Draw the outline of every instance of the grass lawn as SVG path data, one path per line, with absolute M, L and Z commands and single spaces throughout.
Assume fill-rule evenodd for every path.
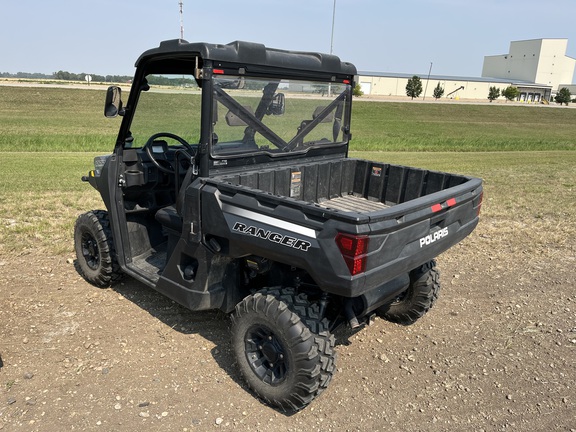
M 452 103 L 435 103 L 429 104 L 394 102 L 381 103 L 364 101 L 360 98 L 354 100 L 351 150 L 391 151 L 521 151 L 576 150 L 576 109 L 541 106 L 506 106 L 493 104 L 471 105 Z M 112 148 L 120 123 L 120 118 L 106 119 L 103 114 L 105 90 L 89 90 L 69 88 L 15 87 L 2 87 L 0 89 L 0 151 L 94 151 L 107 152 Z
M 118 119 L 105 119 L 104 112 L 105 90 L 86 90 L 70 88 L 14 87 L 0 86 L 0 151 L 108 151 L 113 147 L 120 123 Z
M 545 241 L 570 248 L 576 233 L 576 110 L 568 108 L 480 105 L 398 103 L 394 102 L 379 103 L 356 99 L 354 103 L 352 156 L 362 158 L 482 177 L 486 183 L 482 222 L 494 229 L 494 238 L 505 231 L 526 237 L 526 244 Z M 79 178 L 91 169 L 94 155 L 110 153 L 121 120 L 103 118 L 104 90 L 59 89 L 36 87 L 0 87 L 0 254 L 25 253 L 32 248 L 41 248 L 55 254 L 72 254 L 72 231 L 75 217 L 82 212 L 103 207 L 99 194 Z
M 544 241 L 555 244 L 561 249 L 574 249 L 573 240 L 576 235 L 576 152 L 568 151 L 536 152 L 520 152 L 433 153 L 411 152 L 352 152 L 351 156 L 443 171 L 463 173 L 484 178 L 485 197 L 482 212 L 482 222 L 494 236 L 486 241 L 497 242 L 502 233 L 510 233 L 525 238 L 524 251 L 529 250 L 529 245 Z M 85 211 L 104 208 L 99 195 L 90 185 L 79 180 L 92 168 L 92 159 L 97 153 L 67 152 L 54 153 L 34 152 L 5 152 L 0 154 L 0 257 L 4 254 L 24 253 L 28 250 L 40 248 L 54 254 L 72 255 L 72 234 L 75 217 Z
M 452 103 L 433 103 L 429 104 L 393 102 L 382 103 L 355 101 L 352 122 L 353 139 L 351 145 L 352 150 L 395 151 L 505 151 L 548 150 L 576 150 L 576 109 L 547 106 L 509 106 L 485 104 L 479 105 L 471 105 Z

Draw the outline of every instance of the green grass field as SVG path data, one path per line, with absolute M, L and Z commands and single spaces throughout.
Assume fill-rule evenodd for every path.
M 380 103 L 360 101 L 354 104 L 352 129 L 353 133 L 352 150 L 391 151 L 509 151 L 576 150 L 576 110 L 546 106 L 509 106 L 486 104 L 476 105 L 452 103 L 448 102 L 428 104 L 416 103 Z
M 0 151 L 108 151 L 113 147 L 119 124 L 119 119 L 110 120 L 104 117 L 104 106 L 105 90 L 91 90 L 32 87 L 2 87 L 0 89 Z
M 481 227 L 486 242 L 502 248 L 501 239 L 509 234 L 522 239 L 523 253 L 539 242 L 546 241 L 564 251 L 573 249 L 576 227 L 576 110 L 540 107 L 479 106 L 447 104 L 380 103 L 355 100 L 353 127 L 354 140 L 352 156 L 398 164 L 479 176 L 484 179 L 485 193 Z M 98 193 L 79 179 L 92 168 L 93 156 L 111 151 L 120 119 L 105 119 L 103 115 L 104 91 L 65 89 L 0 87 L 0 256 L 8 254 L 25 254 L 35 249 L 58 255 L 73 256 L 72 230 L 75 219 L 81 212 L 104 207 Z
M 576 236 L 576 152 L 568 151 L 534 152 L 520 152 L 433 153 L 413 152 L 353 152 L 352 156 L 398 164 L 462 173 L 482 177 L 484 181 L 485 194 L 482 216 L 483 231 L 489 233 L 484 241 L 497 245 L 507 234 L 523 240 L 523 254 L 542 241 L 557 245 L 560 250 L 573 249 L 573 240 Z M 26 253 L 36 248 L 53 254 L 73 256 L 72 234 L 75 217 L 85 211 L 104 208 L 99 195 L 91 186 L 79 180 L 92 166 L 92 158 L 99 153 L 67 152 L 54 153 L 36 152 L 5 152 L 0 154 L 0 255 Z
M 425 104 L 396 102 L 379 103 L 364 101 L 360 98 L 354 101 L 352 128 L 353 138 L 351 145 L 353 151 L 524 151 L 576 150 L 576 109 L 539 106 L 506 106 L 493 104 L 471 105 L 452 103 Z M 37 87 L 0 87 L 0 151 L 91 151 L 106 152 L 112 148 L 121 119 L 106 119 L 103 115 L 105 90 L 87 90 L 68 88 L 61 89 Z

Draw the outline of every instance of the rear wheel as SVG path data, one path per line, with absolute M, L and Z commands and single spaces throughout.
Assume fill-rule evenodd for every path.
M 410 272 L 410 284 L 407 290 L 400 295 L 395 301 L 390 304 L 380 307 L 377 311 L 378 315 L 389 321 L 404 325 L 410 325 L 414 323 L 431 309 L 438 297 L 440 288 L 439 273 L 437 269 L 435 260 L 432 260 Z
M 113 283 L 121 279 L 123 275 L 118 264 L 107 212 L 102 210 L 94 210 L 81 215 L 77 218 L 74 231 L 74 240 L 77 259 L 77 269 L 82 276 L 89 282 L 99 287 L 108 287 Z
M 293 288 L 263 290 L 247 297 L 238 304 L 232 318 L 232 346 L 241 372 L 250 388 L 268 403 L 286 411 L 297 411 L 305 407 L 328 386 L 335 369 L 335 338 L 328 330 L 328 321 L 319 319 L 319 305 L 310 303 L 305 294 L 296 294 Z

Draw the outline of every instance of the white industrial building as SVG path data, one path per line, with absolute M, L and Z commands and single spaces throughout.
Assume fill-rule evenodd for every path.
M 461 77 L 432 75 L 430 76 L 420 76 L 423 86 L 421 98 L 432 99 L 435 86 L 439 84 L 444 90 L 443 98 L 454 99 L 487 99 L 490 87 L 494 86 L 502 90 L 512 85 L 519 89 L 521 100 L 525 101 L 529 100 L 538 101 L 551 98 L 552 87 L 519 80 L 491 78 Z M 365 95 L 380 96 L 399 96 L 406 97 L 406 86 L 412 74 L 360 72 L 357 81 Z
M 566 56 L 567 39 L 537 39 L 511 42 L 509 53 L 505 54 L 485 57 L 482 73 L 482 77 L 420 76 L 425 90 L 420 97 L 433 99 L 433 92 L 438 83 L 444 88 L 443 98 L 464 99 L 487 99 L 490 87 L 494 86 L 502 90 L 509 86 L 516 86 L 520 92 L 519 101 L 534 103 L 548 100 L 561 87 L 573 88 L 572 81 L 576 64 L 576 59 Z M 382 96 L 406 96 L 406 84 L 413 74 L 359 72 L 357 81 L 365 95 Z
M 495 77 L 522 80 L 551 86 L 556 91 L 561 84 L 571 84 L 576 64 L 576 59 L 566 56 L 568 39 L 535 39 L 534 40 L 516 41 L 510 43 L 509 53 L 500 55 L 486 56 L 483 63 L 482 77 Z

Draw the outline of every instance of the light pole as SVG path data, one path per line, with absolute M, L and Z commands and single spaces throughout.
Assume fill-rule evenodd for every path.
M 424 93 L 423 100 L 425 100 L 428 84 L 430 77 L 432 66 L 432 64 L 434 63 L 430 62 L 430 66 L 428 75 L 427 79 Z
M 334 34 L 335 20 L 336 4 L 336 0 L 334 0 L 333 4 L 332 25 L 331 30 L 330 51 L 331 56 L 333 53 L 333 46 Z M 328 86 L 328 97 L 331 97 L 331 83 L 329 83 Z
M 184 40 L 184 35 L 183 16 L 183 0 L 179 1 L 179 6 L 180 24 L 180 39 Z
M 333 46 L 334 34 L 335 20 L 336 4 L 336 0 L 334 0 L 333 7 L 332 25 L 331 32 L 330 52 L 331 55 L 333 52 Z

